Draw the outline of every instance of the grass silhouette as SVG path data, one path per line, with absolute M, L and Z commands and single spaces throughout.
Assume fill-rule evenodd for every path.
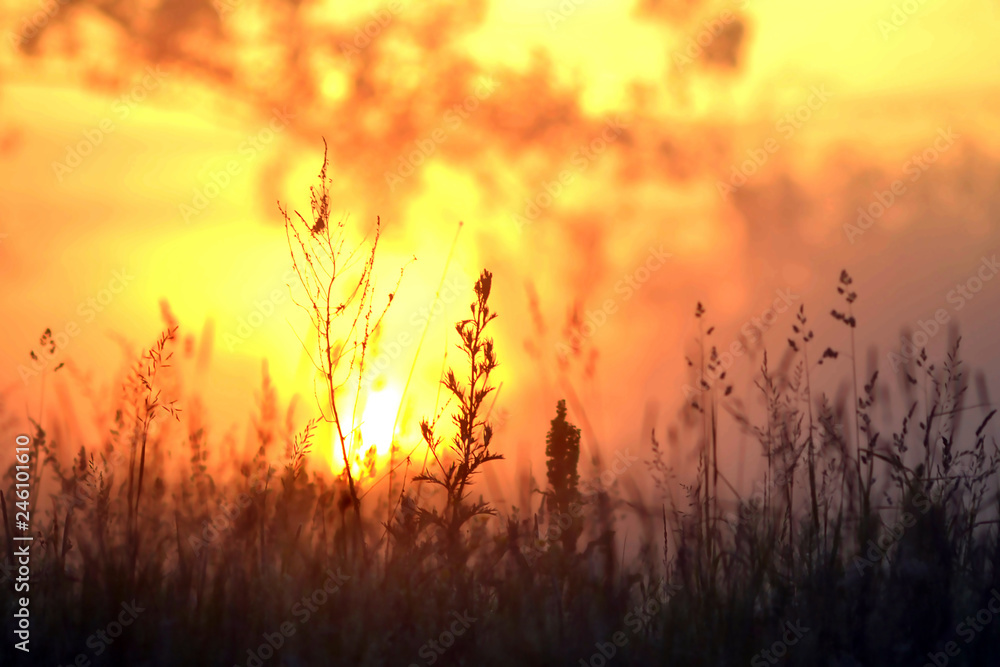
M 738 399 L 721 366 L 703 304 L 697 304 L 700 359 L 688 361 L 699 389 L 688 400 L 666 446 L 695 448 L 699 464 L 689 481 L 665 463 L 665 449 L 654 431 L 641 459 L 655 482 L 649 495 L 624 499 L 613 486 L 581 479 L 578 469 L 580 432 L 559 400 L 547 438 L 548 487 L 505 516 L 475 492 L 481 467 L 506 465 L 485 410 L 498 360 L 491 338 L 493 275 L 484 270 L 475 286 L 469 318 L 456 323 L 466 370 L 442 378 L 455 407 L 449 446 L 438 414 L 420 423 L 430 458 L 389 497 L 367 493 L 348 466 L 337 479 L 309 467 L 316 420 L 297 433 L 281 414 L 266 368 L 248 443 L 213 435 L 198 402 L 185 400 L 178 370 L 169 364 L 178 334 L 171 326 L 133 366 L 121 393 L 96 414 L 108 435 L 90 443 L 63 422 L 50 434 L 35 422 L 31 446 L 34 543 L 31 582 L 32 647 L 29 664 L 122 665 L 611 665 L 994 665 L 1000 658 L 1000 543 L 997 536 L 997 449 L 988 394 L 981 386 L 979 405 L 969 405 L 969 381 L 956 337 L 940 365 L 923 352 L 903 369 L 898 393 L 906 408 L 890 434 L 879 432 L 874 415 L 890 391 L 876 372 L 859 385 L 853 305 L 858 295 L 846 271 L 836 287 L 845 309 L 831 314 L 849 328 L 849 355 L 828 347 L 818 355 L 804 305 L 800 307 L 781 362 L 766 354 L 755 382 L 763 408 L 761 421 Z M 325 159 L 310 221 L 283 210 L 293 264 L 310 299 L 303 303 L 319 343 L 311 354 L 323 382 L 316 395 L 321 418 L 342 425 L 338 391 L 359 381 L 377 320 L 371 284 L 378 234 L 364 251 L 349 300 L 338 304 L 329 285 L 343 277 L 342 223 L 330 223 Z M 766 465 L 763 478 L 746 498 L 726 478 L 718 464 L 721 419 L 730 419 L 759 446 Z M 2 602 L 5 637 L 13 637 L 15 559 L 7 506 L 15 496 L 13 463 L 3 493 L 6 546 Z M 851 399 L 812 393 L 815 366 L 844 363 Z M 624 558 L 618 515 L 624 511 L 641 527 L 636 557 Z M 167 451 L 188 452 L 180 472 L 168 462 Z M 10 641 L 1 646 L 4 662 L 22 659 Z M 353 457 L 347 432 L 336 435 L 346 461 Z M 210 451 L 227 463 L 209 470 Z M 977 409 L 982 415 L 970 425 L 962 419 Z

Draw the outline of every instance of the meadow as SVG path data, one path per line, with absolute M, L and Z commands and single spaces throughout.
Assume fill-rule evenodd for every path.
M 3 663 L 41 665 L 230 665 L 243 667 L 323 665 L 611 666 L 616 665 L 996 665 L 1000 657 L 1000 554 L 994 409 L 985 384 L 971 381 L 956 334 L 940 361 L 922 351 L 905 360 L 896 377 L 861 372 L 856 345 L 863 327 L 852 314 L 858 288 L 845 270 L 832 287 L 828 316 L 842 323 L 845 345 L 820 345 L 802 304 L 781 348 L 768 351 L 747 395 L 739 396 L 722 368 L 703 304 L 691 304 L 700 333 L 689 367 L 693 387 L 674 425 L 650 434 L 635 462 L 609 457 L 595 480 L 580 474 L 580 432 L 563 400 L 553 405 L 550 429 L 536 436 L 547 457 L 546 476 L 522 491 L 529 504 L 501 512 L 482 491 L 482 473 L 510 464 L 490 419 L 498 355 L 491 336 L 491 293 L 505 289 L 503 278 L 484 270 L 470 295 L 469 317 L 455 324 L 458 348 L 440 382 L 448 408 L 421 421 L 420 455 L 399 446 L 388 471 L 373 471 L 369 460 L 332 475 L 311 458 L 319 420 L 334 425 L 344 461 L 356 457 L 345 407 L 360 389 L 381 319 L 393 303 L 374 291 L 379 227 L 357 249 L 344 246 L 344 223 L 332 221 L 325 165 L 308 216 L 282 209 L 291 263 L 313 331 L 304 339 L 317 372 L 316 417 L 296 429 L 265 371 L 258 394 L 258 409 L 241 442 L 220 434 L 196 401 L 189 401 L 173 355 L 187 355 L 174 322 L 121 374 L 121 392 L 91 398 L 100 440 L 89 439 L 51 407 L 46 424 L 18 430 L 22 417 L 3 404 L 4 432 L 26 432 L 26 458 L 12 462 L 4 477 Z M 766 464 L 751 493 L 735 487 L 719 469 L 721 421 L 737 425 Z M 28 593 L 18 593 L 17 501 L 29 497 L 32 541 Z M 19 597 L 30 596 L 30 654 L 16 649 Z M 813 392 L 811 376 L 820 365 L 835 364 L 843 379 L 838 389 Z M 673 448 L 696 453 L 695 470 L 674 470 L 666 463 Z M 640 467 L 654 480 L 645 493 L 617 482 Z M 629 532 L 630 556 L 623 545 L 622 514 L 642 530 Z M 891 430 L 880 429 L 885 409 L 901 406 Z M 29 493 L 18 495 L 18 464 L 26 466 Z M 168 464 L 167 452 L 184 452 L 184 466 Z

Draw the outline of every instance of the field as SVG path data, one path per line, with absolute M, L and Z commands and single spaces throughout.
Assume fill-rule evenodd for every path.
M 507 288 L 502 277 L 484 270 L 470 295 L 470 318 L 456 323 L 458 349 L 441 381 L 448 408 L 422 421 L 420 455 L 397 447 L 389 470 L 376 470 L 358 452 L 339 412 L 365 372 L 371 339 L 393 298 L 378 302 L 371 280 L 378 248 L 378 227 L 361 248 L 344 251 L 343 224 L 331 220 L 326 168 L 312 194 L 312 219 L 282 209 L 292 265 L 302 287 L 319 383 L 315 421 L 293 430 L 265 370 L 256 414 L 242 442 L 216 432 L 197 403 L 188 401 L 174 355 L 187 355 L 174 322 L 122 374 L 121 391 L 91 397 L 100 439 L 88 439 L 50 407 L 45 429 L 34 419 L 4 477 L 4 637 L 17 637 L 19 610 L 28 609 L 30 655 L 3 642 L 4 665 L 353 665 L 825 665 L 991 665 L 1000 660 L 1000 554 L 994 409 L 985 382 L 972 382 L 955 332 L 944 360 L 915 353 L 893 378 L 860 371 L 855 346 L 865 327 L 852 313 L 860 288 L 845 271 L 831 288 L 830 314 L 843 325 L 842 344 L 828 348 L 815 340 L 805 306 L 798 306 L 785 347 L 768 351 L 748 395 L 738 395 L 723 370 L 702 303 L 691 304 L 701 332 L 690 366 L 692 388 L 678 417 L 665 432 L 653 431 L 634 460 L 609 456 L 596 480 L 580 477 L 580 432 L 563 400 L 552 406 L 551 429 L 536 436 L 546 446 L 547 475 L 521 491 L 528 504 L 500 512 L 480 485 L 484 470 L 509 465 L 489 418 L 498 358 L 491 335 L 490 295 Z M 766 472 L 749 490 L 735 488 L 718 467 L 723 420 L 751 437 L 754 457 L 764 457 Z M 310 457 L 319 420 L 334 424 L 345 460 L 359 460 L 333 476 Z M 813 392 L 811 376 L 819 364 L 835 364 L 843 380 L 840 386 Z M 695 454 L 693 470 L 672 470 L 665 454 L 676 449 Z M 22 535 L 32 535 L 28 578 L 19 574 L 25 547 Z M 4 431 L 17 432 L 15 406 L 4 405 Z M 654 483 L 646 492 L 627 480 L 641 469 Z M 183 469 L 167 466 L 166 452 L 187 452 Z M 885 406 L 907 406 L 884 431 Z M 30 510 L 30 531 L 19 527 L 24 510 Z

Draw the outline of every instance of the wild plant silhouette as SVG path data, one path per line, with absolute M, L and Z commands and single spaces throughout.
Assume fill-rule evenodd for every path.
M 252 428 L 243 444 L 215 431 L 197 402 L 187 403 L 178 369 L 167 363 L 176 352 L 177 331 L 170 327 L 136 363 L 119 393 L 96 400 L 94 412 L 103 439 L 89 440 L 57 416 L 32 431 L 34 543 L 30 589 L 33 647 L 27 664 L 162 665 L 664 665 L 995 665 L 1000 658 L 1000 542 L 997 535 L 997 450 L 991 401 L 983 385 L 973 405 L 959 337 L 939 363 L 922 353 L 900 372 L 901 413 L 889 434 L 875 426 L 888 390 L 879 372 L 860 377 L 857 350 L 863 327 L 852 312 L 860 289 L 844 271 L 831 315 L 846 326 L 842 340 L 817 343 L 804 307 L 800 307 L 779 363 L 764 355 L 752 396 L 739 397 L 721 365 L 705 305 L 697 303 L 698 358 L 688 360 L 697 386 L 663 444 L 654 430 L 630 475 L 649 474 L 654 482 L 644 496 L 624 497 L 615 485 L 585 478 L 579 470 L 581 434 L 563 400 L 556 403 L 549 431 L 536 437 L 548 457 L 545 488 L 528 488 L 531 505 L 502 512 L 482 492 L 480 473 L 507 465 L 508 446 L 487 419 L 499 353 L 491 338 L 492 295 L 507 286 L 484 269 L 470 296 L 470 316 L 456 324 L 461 361 L 440 380 L 450 398 L 451 424 L 432 414 L 419 424 L 428 456 L 391 497 L 372 493 L 346 468 L 336 479 L 310 466 L 317 419 L 342 425 L 342 392 L 356 390 L 380 314 L 371 288 L 379 233 L 361 250 L 361 270 L 344 274 L 343 223 L 331 222 L 325 159 L 319 187 L 313 190 L 313 221 L 282 209 L 292 262 L 308 298 L 302 305 L 311 319 L 318 415 L 298 432 L 281 413 L 266 367 Z M 719 468 L 720 441 L 722 420 L 739 425 L 766 465 L 751 494 L 732 485 Z M 3 495 L 5 535 L 3 596 L 4 664 L 25 659 L 13 647 L 16 563 L 8 510 L 15 495 L 13 463 Z M 830 397 L 811 377 L 819 364 L 838 364 L 849 390 Z M 666 465 L 666 447 L 696 452 L 694 475 Z M 352 460 L 350 432 L 336 432 L 344 460 Z M 343 302 L 334 297 L 338 279 L 355 286 Z M 167 452 L 186 452 L 179 475 Z M 623 513 L 642 530 L 623 533 Z M 209 470 L 210 451 L 228 462 Z

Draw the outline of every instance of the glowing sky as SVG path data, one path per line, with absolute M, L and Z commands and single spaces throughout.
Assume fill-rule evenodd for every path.
M 778 0 L 734 3 L 590 0 L 451 3 L 354 3 L 348 15 L 334 3 L 230 3 L 223 15 L 203 0 L 60 5 L 36 38 L 0 50 L 0 275 L 5 326 L 0 334 L 0 381 L 17 411 L 38 411 L 40 378 L 18 373 L 43 328 L 80 327 L 60 359 L 107 380 L 120 361 L 112 331 L 140 346 L 152 342 L 162 325 L 160 301 L 164 298 L 185 332 L 201 339 L 207 321 L 215 330 L 210 365 L 194 383 L 221 420 L 239 420 L 249 412 L 264 356 L 285 398 L 298 391 L 310 407 L 309 372 L 294 334 L 303 323 L 286 293 L 287 250 L 275 200 L 306 208 L 326 138 L 331 145 L 336 210 L 363 227 L 380 215 L 387 226 L 380 263 L 385 288 L 415 255 L 381 340 L 418 339 L 441 277 L 466 291 L 439 307 L 417 363 L 410 424 L 431 409 L 451 323 L 465 312 L 475 277 L 484 266 L 495 272 L 502 408 L 521 417 L 504 424 L 511 449 L 538 462 L 544 429 L 556 400 L 572 389 L 586 409 L 590 441 L 611 448 L 636 439 L 647 400 L 671 406 L 680 396 L 695 301 L 706 302 L 725 344 L 782 289 L 791 288 L 819 315 L 829 309 L 839 269 L 847 267 L 864 288 L 858 307 L 870 343 L 898 344 L 897 331 L 948 305 L 946 294 L 997 247 L 998 117 L 997 4 L 986 0 L 815 4 Z M 930 147 L 939 129 L 949 127 L 960 136 L 873 228 L 851 243 L 843 227 L 902 174 L 907 158 Z M 971 356 L 997 369 L 992 343 L 999 284 L 989 286 L 961 312 Z M 557 360 L 575 311 L 581 322 L 610 298 L 617 308 L 566 367 Z M 771 138 L 778 147 L 734 195 L 721 197 L 718 184 Z M 627 298 L 615 288 L 661 245 L 672 258 Z M 411 343 L 388 365 L 383 380 L 397 399 L 417 349 Z M 5 35 L 18 34 L 40 3 L 18 1 L 0 9 Z M 705 38 L 691 65 L 677 57 L 707 30 L 739 22 L 741 39 Z M 806 105 L 818 86 L 829 93 L 789 135 L 780 120 Z M 98 299 L 120 270 L 132 278 L 91 317 L 87 299 Z M 59 167 L 81 143 L 95 145 L 76 168 Z M 516 224 L 531 202 L 550 201 L 528 225 Z M 257 311 L 266 314 L 244 339 L 237 331 Z M 444 263 L 460 220 L 464 223 L 450 266 Z M 390 412 L 382 396 L 372 414 Z M 531 315 L 533 294 L 543 321 Z M 607 134 L 609 120 L 625 129 Z M 707 51 L 723 60 L 705 64 Z

